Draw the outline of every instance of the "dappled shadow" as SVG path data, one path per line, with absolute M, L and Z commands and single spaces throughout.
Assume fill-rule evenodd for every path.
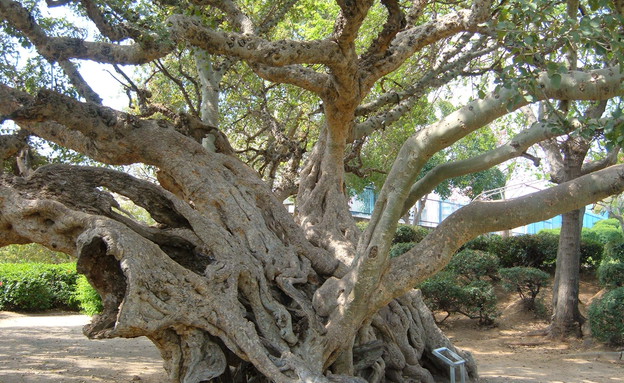
M 17 323 L 14 317 L 0 319 L 0 383 L 30 383 L 119 382 L 141 381 L 145 383 L 154 382 L 163 382 L 167 380 L 159 353 L 153 344 L 145 338 L 129 339 L 89 340 L 82 333 L 82 326 L 85 322 L 69 316 L 54 319 L 62 322 L 64 318 L 67 322 L 66 326 L 46 325 L 45 318 L 23 317 Z M 35 327 L 37 320 L 40 325 Z

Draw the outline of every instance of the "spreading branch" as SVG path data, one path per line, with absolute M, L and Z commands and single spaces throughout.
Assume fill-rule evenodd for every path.
M 79 38 L 59 37 L 49 37 L 25 8 L 19 3 L 12 0 L 0 0 L 0 16 L 25 35 L 33 43 L 40 54 L 51 62 L 73 59 L 79 59 L 90 60 L 102 63 L 119 64 L 143 64 L 166 55 L 173 50 L 174 45 L 157 36 L 144 36 L 139 43 L 128 45 L 118 45 L 109 43 L 85 41 Z

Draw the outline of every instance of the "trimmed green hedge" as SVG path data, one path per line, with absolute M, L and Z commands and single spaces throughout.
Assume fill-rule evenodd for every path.
M 37 263 L 0 263 L 0 309 L 18 311 L 42 311 L 56 308 L 57 309 L 77 310 L 83 305 L 90 304 L 94 300 L 100 300 L 99 296 L 89 284 L 89 287 L 96 296 L 79 296 L 76 291 L 79 276 L 76 271 L 76 263 L 51 264 Z
M 553 270 L 555 266 L 559 239 L 558 230 L 544 230 L 534 235 L 522 235 L 503 238 L 497 235 L 482 235 L 466 243 L 462 248 L 485 251 L 497 255 L 500 261 L 500 266 L 506 268 L 521 266 L 522 267 L 532 267 L 544 270 Z M 598 266 L 602 257 L 603 249 L 603 244 L 588 237 L 584 237 L 581 242 L 581 265 L 585 268 L 593 269 Z
M 80 309 L 80 311 L 88 315 L 93 315 L 101 313 L 103 310 L 103 303 L 98 293 L 89 283 L 87 279 L 84 275 L 80 275 L 77 280 L 73 297 Z

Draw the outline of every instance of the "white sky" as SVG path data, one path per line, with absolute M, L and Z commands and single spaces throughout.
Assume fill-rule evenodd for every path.
M 108 64 L 102 64 L 86 60 L 72 60 L 80 66 L 79 70 L 82 76 L 93 89 L 97 93 L 102 97 L 104 105 L 116 109 L 120 110 L 128 106 L 128 99 L 119 83 L 111 74 L 115 72 L 112 66 Z M 60 7 L 48 8 L 44 1 L 39 4 L 43 15 L 54 17 L 64 17 L 76 25 L 87 29 L 89 34 L 88 39 L 92 40 L 95 34 L 95 27 L 91 24 L 85 24 L 85 19 L 76 17 L 73 13 L 70 13 L 66 7 Z
M 80 67 L 79 71 L 83 77 L 93 89 L 97 93 L 102 97 L 104 105 L 118 110 L 122 110 L 128 106 L 128 98 L 119 83 L 111 74 L 115 72 L 112 66 L 108 64 L 103 64 L 87 61 L 78 61 Z M 121 77 L 117 73 L 115 77 Z

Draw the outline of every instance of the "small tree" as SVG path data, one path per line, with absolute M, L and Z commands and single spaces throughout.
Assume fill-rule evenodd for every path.
M 500 268 L 500 274 L 503 282 L 503 286 L 509 291 L 516 291 L 519 295 L 528 310 L 535 310 L 536 306 L 535 300 L 541 289 L 547 285 L 550 277 L 547 273 L 538 269 L 529 267 Z

